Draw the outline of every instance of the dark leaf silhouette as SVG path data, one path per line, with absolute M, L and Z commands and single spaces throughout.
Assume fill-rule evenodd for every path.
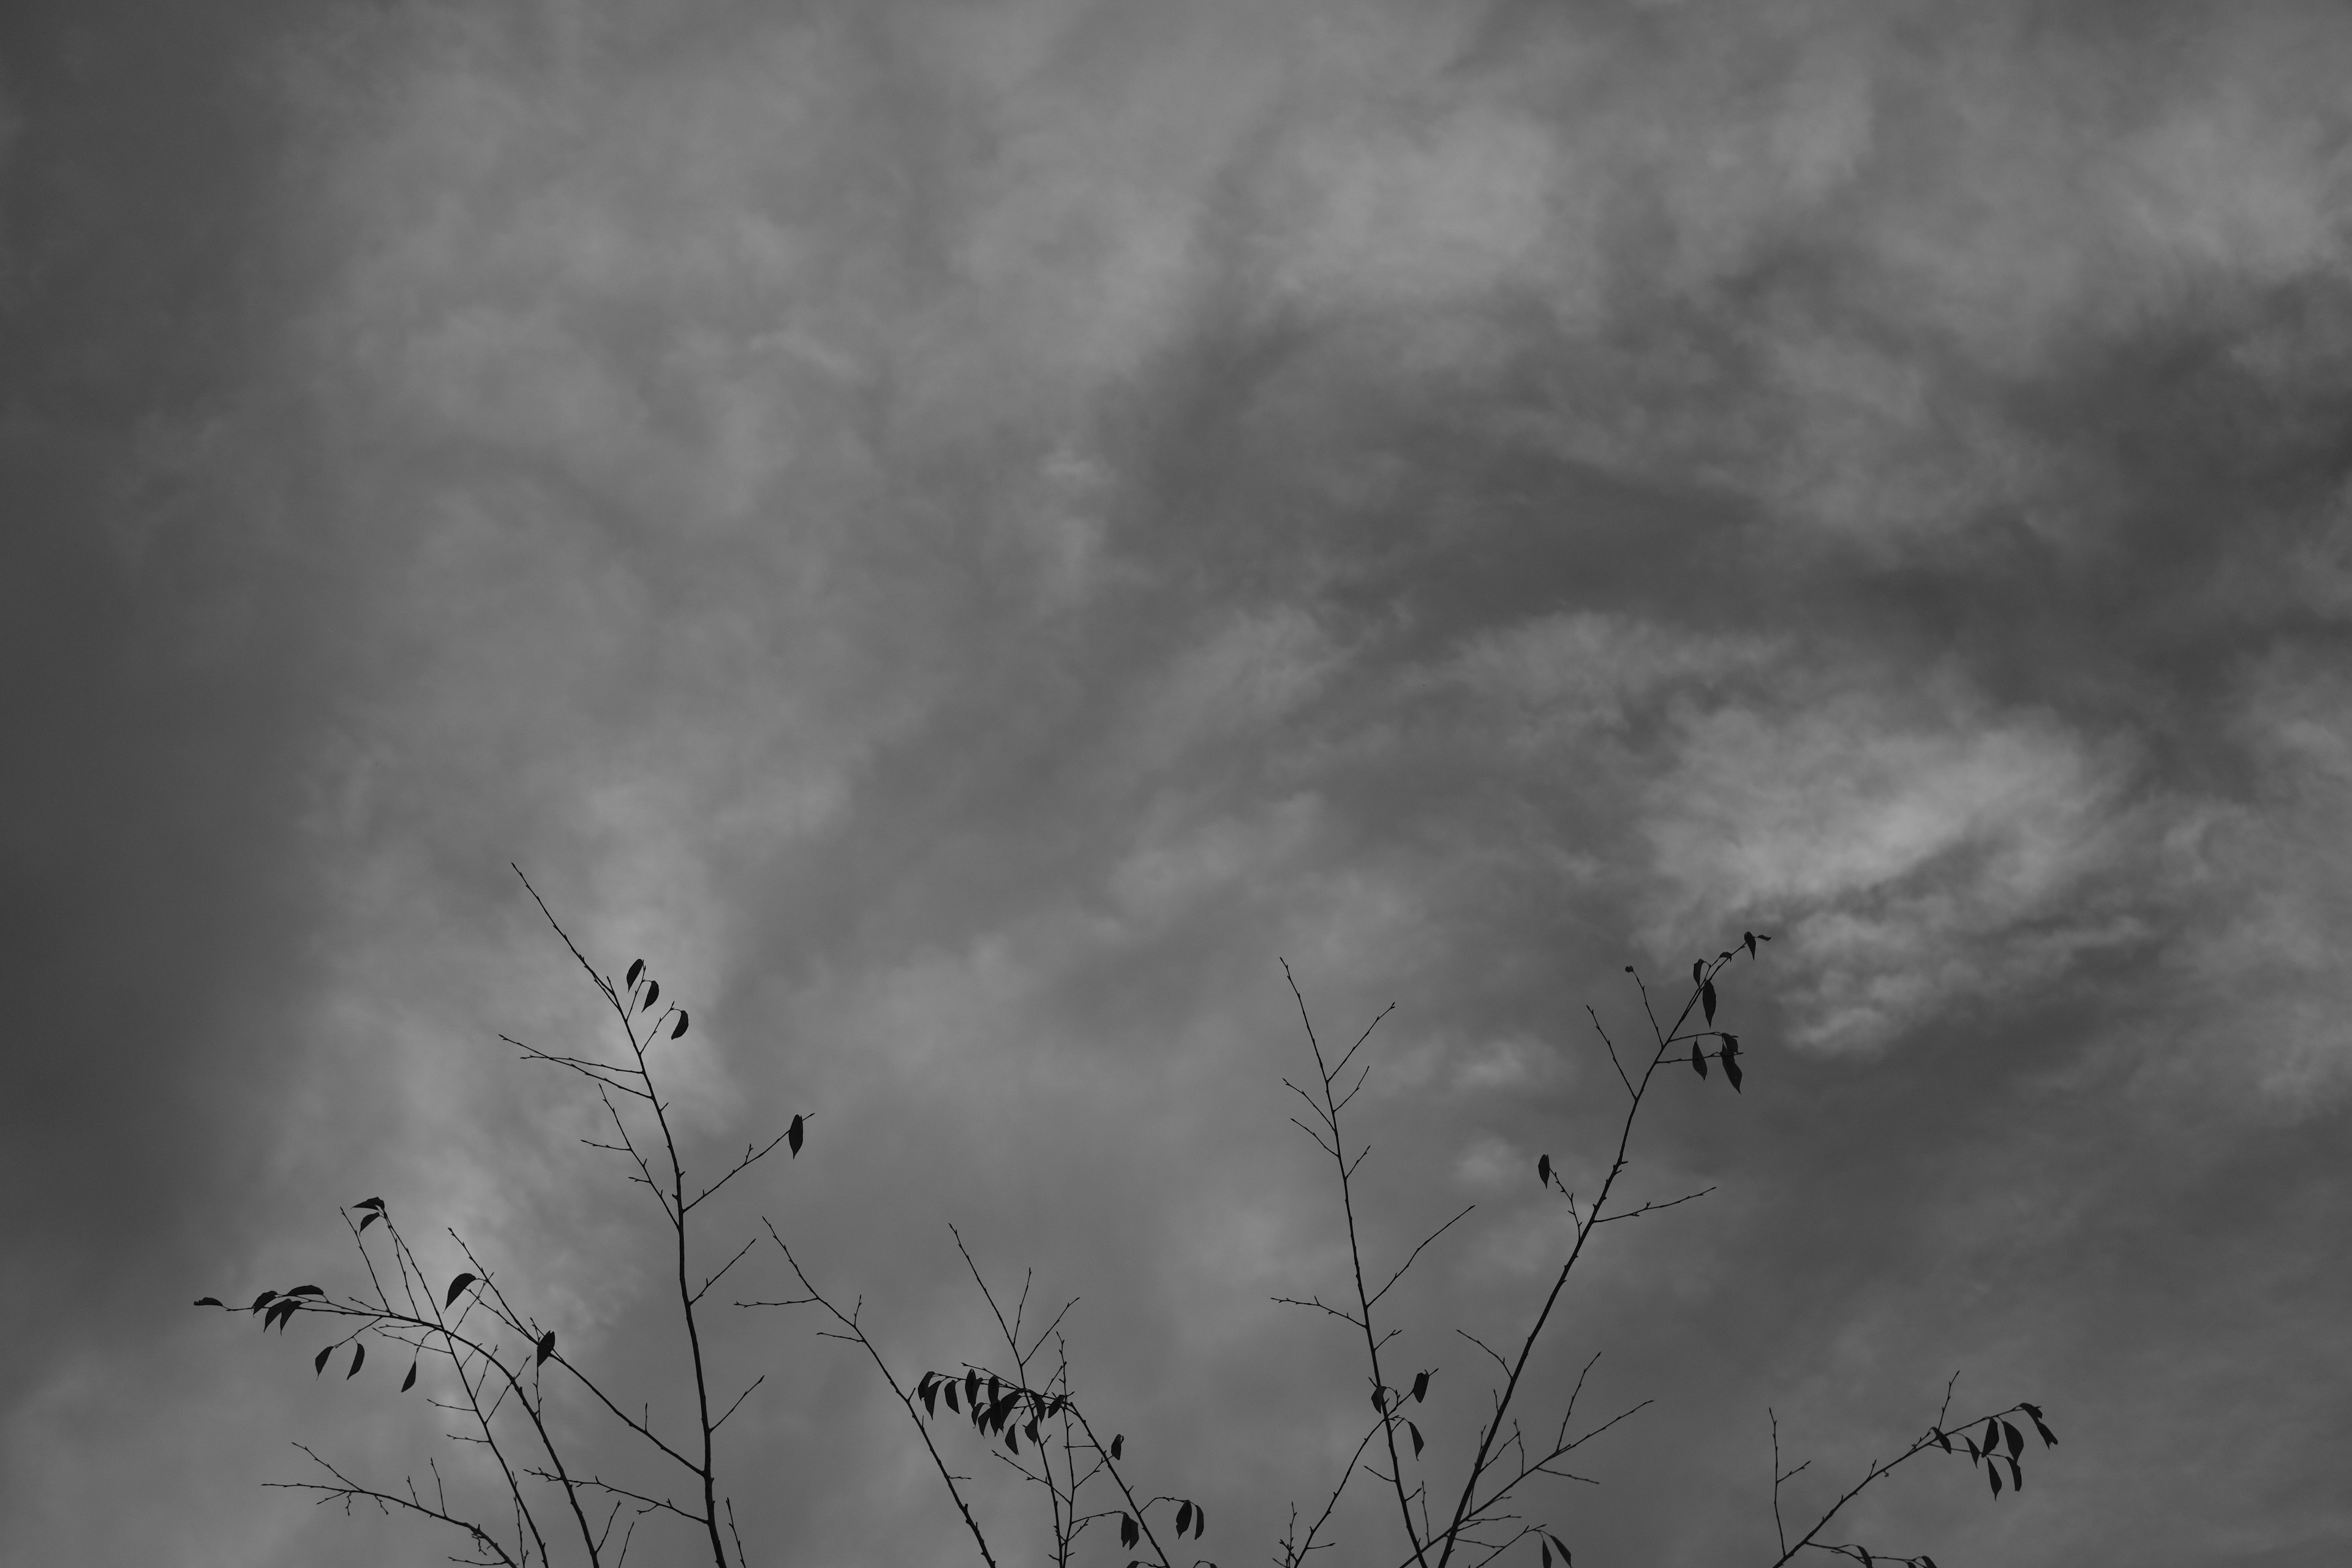
M 1924 1554 L 1918 1559 L 1921 1568 L 1937 1568 L 1932 1558 Z
M 1120 1458 L 1123 1446 L 1123 1435 L 1115 1435 L 1110 1447 L 1110 1457 L 1115 1461 Z
M 371 1225 L 383 1217 L 382 1211 L 378 1210 L 368 1213 L 359 1225 L 358 1228 L 362 1233 Z
M 660 989 L 657 981 L 647 981 L 646 992 L 639 1010 L 649 1010 L 657 999 Z
M 323 1297 L 325 1293 L 321 1288 L 312 1284 L 295 1288 L 287 1293 L 290 1297 L 311 1296 Z
M 639 976 L 645 970 L 645 961 L 640 958 L 633 963 L 626 973 L 625 984 L 630 989 L 634 987 Z
M 1192 1504 L 1189 1501 L 1182 1501 L 1180 1505 L 1176 1518 L 1176 1530 L 1180 1537 L 1188 1532 L 1192 1519 Z
M 2012 1489 L 2021 1491 L 2022 1486 L 2021 1469 L 2017 1460 L 2012 1457 L 2005 1460 L 2011 1477 Z
M 1755 933 L 1748 931 L 1743 933 L 1743 941 L 1749 956 L 1753 959 L 1756 955 L 1757 939 Z
M 539 1340 L 536 1350 L 535 1365 L 542 1365 L 552 1355 L 555 1347 L 556 1338 L 553 1331 L 549 1331 Z
M 1947 1454 L 1954 1452 L 1953 1448 L 1948 1437 L 1939 1427 L 1933 1432 L 1934 1439 Z
M 2054 1447 L 2058 1442 L 2050 1427 L 2036 1415 L 2034 1423 L 2037 1432 L 2047 1447 Z
M 206 1306 L 221 1307 L 225 1305 L 219 1299 L 208 1296 L 197 1300 L 194 1304 L 200 1307 Z
M 331 1353 L 333 1346 L 329 1344 L 319 1352 L 314 1359 L 314 1375 L 323 1373 L 323 1368 Z
M 1570 1563 L 1571 1557 L 1570 1551 L 1554 1534 L 1550 1539 L 1551 1542 L 1560 1554 L 1560 1560 L 1564 1568 Z
M 803 1139 L 803 1116 L 796 1114 L 793 1119 L 787 1130 L 787 1140 L 791 1154 L 795 1157 L 800 1151 Z
M 1425 1444 L 1419 1431 L 1416 1425 L 1409 1420 L 1407 1424 L 1413 1452 L 1417 1458 L 1422 1452 Z
M 1042 1446 L 1042 1442 L 1038 1422 L 1034 1418 L 1024 1425 L 1023 1429 L 1034 1446 Z
M 354 1352 L 349 1368 L 346 1373 L 347 1379 L 356 1374 L 363 1363 L 365 1352 L 365 1346 L 363 1342 L 355 1342 L 353 1346 Z
M 264 1315 L 264 1331 L 276 1324 L 282 1331 L 284 1324 L 299 1307 L 299 1300 L 289 1297 L 281 1299 L 268 1309 Z
M 1004 1436 L 1010 1451 L 1017 1455 L 1019 1451 L 1018 1436 L 1017 1430 L 1004 1432 Z
M 1551 1552 L 1549 1544 L 1539 1541 L 1540 1560 L 1543 1568 L 1550 1568 L 1551 1563 Z
M 1703 984 L 1701 989 L 1701 999 L 1704 1016 L 1706 1021 L 1711 1024 L 1717 1011 L 1717 994 L 1711 981 Z
M 918 1385 L 918 1393 L 925 1405 L 927 1414 L 935 1415 L 939 1385 L 934 1380 L 932 1374 L 927 1373 Z
M 1122 1546 L 1131 1547 L 1137 1544 L 1140 1537 L 1139 1526 L 1131 1516 L 1122 1513 L 1120 1517 L 1119 1537 Z
M 360 1208 L 380 1211 L 383 1210 L 385 1206 L 383 1200 L 379 1196 L 364 1200 L 353 1206 Z
M 1704 1053 L 1699 1044 L 1695 1041 L 1691 1048 L 1690 1062 L 1696 1073 L 1703 1079 L 1708 1075 Z
M 1998 1452 L 2000 1441 L 1999 1424 L 1996 1419 L 1989 1417 L 1986 1427 L 1979 1440 L 1979 1446 L 1985 1455 L 1990 1457 Z
M 1539 1183 L 1549 1187 L 1550 1176 L 1550 1163 L 1548 1153 L 1538 1157 L 1538 1172 Z
M 2038 1405 L 2031 1402 L 2020 1401 L 2018 1407 L 2037 1423 L 2042 1419 L 2042 1413 Z
M 1973 1465 L 1978 1462 L 1979 1456 L 1979 1449 L 1972 1436 L 1964 1436 L 1963 1440 L 1966 1446 Z
M 1387 1391 L 1384 1386 L 1376 1385 L 1370 1395 L 1370 1401 L 1377 1410 L 1385 1412 L 1387 1408 L 1385 1398 Z
M 458 1296 L 467 1286 L 475 1281 L 477 1277 L 469 1272 L 462 1272 L 452 1280 L 447 1289 L 445 1299 L 445 1309 L 453 1304 Z
M 675 1039 L 681 1037 L 688 1028 L 688 1017 L 687 1011 L 680 1009 L 677 1015 L 677 1020 L 670 1033 L 670 1038 Z
M 1992 1494 L 1998 1498 L 2002 1489 L 1998 1467 L 1989 1463 L 1985 1468 Z
M 968 1371 L 964 1383 L 964 1392 L 967 1404 L 977 1409 L 980 1383 L 979 1373 L 975 1370 Z
M 249 1311 L 257 1312 L 265 1306 L 278 1298 L 278 1293 L 274 1289 L 268 1289 L 261 1292 L 253 1302 Z
M 2021 1454 L 2024 1446 L 2022 1436 L 2015 1426 L 2004 1420 L 2000 1425 L 2010 1456 L 2013 1458 Z
M 1740 1091 L 1743 1076 L 1743 1069 L 1729 1053 L 1726 1053 L 1720 1060 L 1727 1080 L 1736 1091 Z
M 958 1385 L 955 1381 L 950 1380 L 944 1385 L 945 1398 L 950 1410 L 956 1413 L 959 1409 L 957 1390 Z
M 1695 960 L 1693 965 L 1693 980 L 1695 984 L 1700 984 L 1704 977 L 1704 961 Z
M 1426 1371 L 1417 1373 L 1412 1388 L 1412 1398 L 1418 1403 L 1424 1401 L 1431 1373 Z
M 1195 1504 L 1195 1519 L 1193 1534 L 1196 1541 L 1205 1534 L 1205 1508 Z
M 412 1365 L 400 1386 L 400 1391 L 404 1393 L 415 1384 L 417 1376 L 418 1365 L 413 1359 Z

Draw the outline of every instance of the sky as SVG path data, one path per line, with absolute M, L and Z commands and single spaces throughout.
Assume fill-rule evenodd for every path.
M 671 1421 L 686 1414 L 655 1216 L 594 1135 L 593 1098 L 499 1041 L 610 1052 L 617 1041 L 510 861 L 606 973 L 642 956 L 694 1026 L 656 1058 L 695 1172 L 807 1114 L 807 1146 L 754 1168 L 696 1216 L 709 1268 L 770 1221 L 903 1372 L 1002 1358 L 950 1224 L 995 1285 L 1062 1305 L 1074 1386 L 1152 1489 L 1201 1500 L 1209 1561 L 1265 1562 L 1293 1502 L 1315 1510 L 1364 1422 L 1366 1374 L 1342 1324 L 1273 1300 L 1348 1288 L 1338 1187 L 1282 1083 L 1313 1070 L 1285 961 L 1328 1044 L 1380 1023 L 1349 1123 L 1369 1268 L 1474 1204 L 1391 1298 L 1405 1365 L 1433 1368 L 1426 1478 L 1451 1491 L 1489 1384 L 1463 1331 L 1516 1342 L 1569 1234 L 1535 1161 L 1591 1194 L 1624 1108 L 1592 1024 L 1638 1043 L 1642 998 L 1752 930 L 1773 938 L 1721 984 L 1747 1078 L 1663 1076 L 1635 1130 L 1625 1201 L 1710 1194 L 1593 1237 L 1529 1374 L 1539 1425 L 1598 1352 L 1580 1411 L 1650 1404 L 1520 1500 L 1590 1564 L 1770 1563 L 1773 1420 L 1801 1508 L 1921 1432 L 1957 1371 L 1958 1411 L 2036 1401 L 2062 1441 L 1998 1500 L 1956 1458 L 1869 1492 L 1843 1540 L 1968 1564 L 2317 1565 L 2350 1553 L 2352 981 L 2352 14 L 2333 4 L 1224 0 L 369 0 L 183 6 L 26 0 L 0 11 L 0 627 L 8 680 L 5 918 L 16 1025 L 0 1116 L 0 1563 L 281 1565 L 438 1562 L 457 1541 L 304 1501 L 301 1442 L 378 1483 L 467 1465 L 384 1354 L 353 1379 L 305 1373 L 320 1335 L 189 1309 L 297 1282 L 364 1288 L 340 1208 L 380 1194 L 441 1272 L 454 1226 L 575 1358 Z M 768 1380 L 722 1433 L 722 1472 L 755 1563 L 971 1562 L 970 1539 L 874 1370 L 804 1310 L 726 1309 L 712 1330 L 718 1381 Z M 1041 1560 L 1043 1510 L 964 1428 L 940 1428 L 1004 1563 Z M 1326 1562 L 1390 1564 L 1395 1527 L 1360 1477 Z M 764 1240 L 720 1291 L 789 1293 Z M 692 1536 L 646 1526 L 631 1562 L 691 1562 Z M 630 1462 L 560 1390 L 583 1452 Z

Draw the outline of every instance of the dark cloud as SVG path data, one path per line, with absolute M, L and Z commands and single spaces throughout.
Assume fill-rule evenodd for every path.
M 1589 1193 L 1621 1092 L 1583 1009 L 1639 1037 L 1626 962 L 1664 977 L 1752 926 L 1776 939 L 1727 989 L 1752 1058 L 1744 1095 L 1677 1079 L 1639 1144 L 1638 1196 L 1714 1195 L 1607 1232 L 1535 1377 L 1549 1403 L 1597 1349 L 1593 1410 L 1656 1396 L 1569 1496 L 1529 1500 L 1599 1558 L 1712 1560 L 1765 1539 L 1769 1428 L 1832 1477 L 1910 1435 L 1959 1368 L 1963 1401 L 2039 1397 L 2066 1440 L 2014 1500 L 1937 1475 L 1873 1499 L 1863 1538 L 1948 1560 L 2314 1561 L 2352 1526 L 2319 1464 L 2342 1424 L 2312 1365 L 2337 1357 L 2347 795 L 2344 73 L 2352 31 L 2325 7 L 1140 5 L 929 6 L 247 9 L 218 27 L 100 11 L 20 16 L 0 46 L 5 505 L 26 526 L 5 586 L 24 760 L 8 772 L 10 925 L 31 1045 L 8 1112 L 9 1246 L 46 1286 L 10 1309 L 8 1510 L 25 1561 L 393 1559 L 417 1538 L 282 1503 L 289 1436 L 397 1475 L 431 1433 L 177 1303 L 339 1267 L 331 1205 L 382 1191 L 425 1237 L 456 1225 L 635 1398 L 674 1377 L 630 1188 L 579 1145 L 598 1108 L 494 1045 L 589 1038 L 593 999 L 505 868 L 518 859 L 600 963 L 646 955 L 697 1020 L 668 1068 L 696 1160 L 813 1110 L 811 1146 L 714 1216 L 728 1230 L 765 1211 L 908 1366 L 985 1353 L 990 1325 L 944 1228 L 954 1219 L 994 1279 L 1068 1299 L 1076 1373 L 1165 1485 L 1211 1501 L 1223 1560 L 1259 1550 L 1350 1443 L 1360 1379 L 1326 1321 L 1268 1301 L 1336 1280 L 1332 1192 L 1281 1100 L 1307 1057 L 1277 954 L 1336 1038 L 1393 1002 L 1361 1110 L 1375 1248 L 1479 1205 L 1399 1307 L 1407 1353 L 1444 1368 L 1426 1428 L 1453 1452 L 1481 1386 L 1452 1326 L 1507 1334 L 1562 1233 L 1527 1176 L 1540 1152 Z M 959 1552 L 957 1523 L 865 1370 L 789 1316 L 719 1326 L 717 1358 L 773 1374 L 735 1434 L 746 1530 L 824 1560 L 890 1563 Z M 1009 1561 L 1036 1525 L 990 1491 Z

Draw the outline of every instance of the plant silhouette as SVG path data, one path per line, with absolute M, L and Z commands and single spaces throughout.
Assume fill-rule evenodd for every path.
M 688 1019 L 639 959 L 616 984 L 583 955 L 518 867 L 517 877 L 618 1023 L 625 1047 L 616 1058 L 560 1054 L 501 1035 L 527 1061 L 558 1067 L 593 1086 L 612 1133 L 585 1142 L 622 1158 L 666 1222 L 665 1269 L 695 1418 L 682 1434 L 630 1413 L 523 1308 L 460 1235 L 447 1232 L 466 1267 L 439 1286 L 383 1197 L 341 1210 L 368 1285 L 338 1297 L 313 1284 L 262 1291 L 245 1308 L 206 1296 L 197 1305 L 258 1317 L 264 1331 L 318 1321 L 331 1336 L 312 1360 L 316 1376 L 347 1346 L 346 1381 L 359 1376 L 371 1342 L 406 1352 L 402 1394 L 436 1366 L 432 1399 L 478 1458 L 468 1499 L 488 1482 L 491 1503 L 455 1500 L 436 1459 L 394 1488 L 359 1479 L 299 1443 L 322 1479 L 271 1483 L 329 1502 L 411 1515 L 462 1533 L 473 1555 L 452 1561 L 531 1568 L 568 1557 L 617 1568 L 647 1518 L 685 1530 L 717 1568 L 750 1563 L 721 1477 L 719 1432 L 766 1377 L 756 1376 L 721 1406 L 713 1397 L 702 1314 L 712 1289 L 759 1245 L 755 1233 L 698 1282 L 697 1210 L 780 1147 L 798 1156 L 812 1116 L 804 1111 L 706 1184 L 690 1184 L 653 1053 L 687 1034 Z M 1678 1011 L 1665 1020 L 1651 985 L 1628 965 L 1649 1043 L 1627 1056 L 1591 1008 L 1591 1025 L 1626 1098 L 1610 1164 L 1589 1199 L 1570 1188 L 1546 1152 L 1533 1173 L 1567 1213 L 1570 1237 L 1547 1289 L 1507 1352 L 1455 1329 L 1493 1367 L 1474 1439 L 1450 1472 L 1420 1423 L 1463 1382 L 1433 1365 L 1402 1371 L 1391 1348 L 1402 1331 L 1381 1309 L 1418 1262 L 1472 1211 L 1467 1206 L 1425 1234 L 1383 1278 L 1368 1265 L 1358 1175 L 1370 1147 L 1351 1141 L 1345 1117 L 1373 1070 L 1364 1052 L 1391 1004 L 1336 1058 L 1325 1049 L 1296 977 L 1282 964 L 1315 1070 L 1307 1083 L 1282 1080 L 1306 1109 L 1291 1118 L 1331 1163 L 1349 1269 L 1343 1293 L 1274 1299 L 1327 1315 L 1360 1345 L 1373 1416 L 1308 1518 L 1294 1504 L 1275 1546 L 1280 1568 L 1305 1568 L 1329 1539 L 1343 1496 L 1360 1472 L 1377 1485 L 1395 1532 L 1394 1568 L 1482 1565 L 1528 1548 L 1541 1568 L 1573 1561 L 1563 1529 L 1519 1511 L 1519 1493 L 1537 1479 L 1583 1480 L 1567 1462 L 1652 1402 L 1580 1421 L 1578 1404 L 1597 1355 L 1584 1363 L 1555 1422 L 1532 1432 L 1524 1419 L 1530 1362 L 1600 1227 L 1675 1208 L 1715 1189 L 1633 1204 L 1617 1201 L 1639 1117 L 1680 1063 L 1739 1094 L 1747 1068 L 1738 1036 L 1717 1023 L 1736 960 L 1758 961 L 1769 935 L 1744 931 L 1738 945 L 1696 962 Z M 1001 1333 L 1005 1360 L 974 1359 L 903 1381 L 863 1323 L 863 1298 L 845 1308 L 820 1288 L 772 1222 L 761 1223 L 799 1293 L 736 1307 L 815 1309 L 822 1337 L 856 1345 L 905 1412 L 985 1568 L 1001 1568 L 951 1446 L 976 1441 L 1045 1503 L 1054 1568 L 1067 1568 L 1097 1530 L 1114 1534 L 1129 1567 L 1177 1568 L 1185 1543 L 1206 1536 L 1210 1509 L 1197 1497 L 1144 1489 L 1119 1434 L 1077 1397 L 1063 1325 L 1073 1301 L 1033 1329 L 1029 1275 L 1008 1312 L 958 1229 L 950 1236 Z M 1953 1375 L 1933 1422 L 1797 1528 L 1784 1515 L 1781 1489 L 1810 1464 L 1783 1467 L 1777 1413 L 1769 1412 L 1774 1568 L 1809 1552 L 1936 1568 L 1933 1557 L 1829 1538 L 1851 1503 L 1901 1466 L 1932 1451 L 1982 1468 L 1992 1498 L 2023 1487 L 2024 1420 L 2047 1448 L 2058 1441 L 2038 1405 L 2023 1401 L 1955 1422 Z M 625 1485 L 576 1466 L 551 1403 L 557 1395 L 623 1433 L 669 1481 Z M 941 1436 L 942 1413 L 971 1427 L 970 1440 Z

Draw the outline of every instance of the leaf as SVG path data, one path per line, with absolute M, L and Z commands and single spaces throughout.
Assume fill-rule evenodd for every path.
M 1019 1451 L 1017 1430 L 1004 1432 L 1004 1436 L 1010 1451 L 1017 1455 Z
M 354 1205 L 354 1207 L 382 1211 L 385 1208 L 384 1202 L 380 1196 L 368 1198 Z
M 1979 1458 L 1979 1450 L 1973 1437 L 1964 1435 L 1963 1440 L 1971 1459 L 1972 1466 L 1977 1463 Z
M 1756 935 L 1752 931 L 1743 932 L 1743 941 L 1749 956 L 1754 959 L 1756 955 L 1757 944 Z
M 312 1284 L 295 1288 L 287 1293 L 289 1297 L 312 1296 L 323 1297 L 325 1293 L 321 1288 Z
M 967 1405 L 977 1409 L 980 1381 L 977 1370 L 968 1370 L 964 1382 L 964 1391 Z
M 362 1233 L 371 1225 L 383 1217 L 382 1211 L 369 1213 L 362 1221 L 357 1229 Z
M 626 973 L 625 981 L 626 986 L 633 989 L 639 976 L 646 968 L 645 961 L 641 958 L 633 963 Z
M 1431 1373 L 1426 1371 L 1417 1373 L 1412 1388 L 1412 1397 L 1416 1403 L 1423 1402 Z
M 1691 1051 L 1690 1060 L 1696 1073 L 1703 1079 L 1707 1076 L 1705 1054 L 1697 1042 L 1694 1041 Z
M 1736 1060 L 1727 1053 L 1721 1060 L 1727 1080 L 1737 1092 L 1740 1090 L 1743 1076 L 1743 1070 Z
M 958 1411 L 957 1382 L 950 1379 L 945 1384 L 945 1396 L 948 1406 L 952 1413 Z
M 314 1359 L 314 1375 L 322 1373 L 323 1369 L 334 1348 L 331 1344 L 321 1349 Z
M 803 1116 L 797 1114 L 793 1118 L 787 1131 L 787 1139 L 791 1154 L 795 1157 L 800 1151 L 803 1139 Z
M 1703 961 L 1695 960 L 1693 965 L 1693 980 L 1695 984 L 1702 983 L 1704 975 L 1704 964 Z
M 351 1365 L 346 1373 L 347 1380 L 358 1372 L 364 1361 L 365 1346 L 363 1342 L 355 1342 L 353 1347 L 354 1352 Z
M 411 1367 L 408 1372 L 400 1387 L 400 1392 L 405 1392 L 415 1384 L 417 1377 L 418 1367 L 416 1362 L 413 1360 Z
M 1986 1469 L 1992 1494 L 1998 1498 L 2002 1489 L 1997 1465 L 1987 1464 Z
M 1986 1456 L 1993 1456 L 1998 1450 L 1999 1443 L 1998 1422 L 1989 1416 L 1987 1426 L 1979 1440 L 1979 1445 Z
M 198 1299 L 192 1304 L 201 1307 L 205 1306 L 222 1307 L 226 1305 L 217 1298 L 209 1296 Z
M 1542 1568 L 1550 1568 L 1551 1563 L 1551 1553 L 1549 1546 L 1539 1540 L 1540 1558 Z
M 1180 1537 L 1188 1532 L 1192 1519 L 1192 1504 L 1187 1500 L 1180 1503 L 1176 1518 L 1176 1530 Z
M 544 1333 L 538 1342 L 536 1352 L 535 1365 L 542 1365 L 552 1354 L 555 1349 L 556 1338 L 554 1331 L 551 1330 Z
M 1933 1433 L 1934 1440 L 1939 1445 L 1943 1451 L 1948 1454 L 1954 1452 L 1948 1437 L 1940 1428 L 1934 1428 Z
M 1705 1020 L 1711 1024 L 1717 1009 L 1717 994 L 1711 981 L 1704 983 L 1701 988 L 1701 1000 Z
M 462 1272 L 452 1280 L 447 1289 L 445 1299 L 445 1309 L 451 1305 L 467 1286 L 475 1282 L 477 1276 L 469 1272 Z
M 1034 1418 L 1022 1427 L 1034 1446 L 1043 1447 L 1038 1422 Z
M 2022 1453 L 2023 1440 L 2018 1429 L 2005 1419 L 2000 1426 L 2010 1456 L 2013 1458 Z
M 1196 1541 L 1205 1534 L 1205 1507 L 1195 1504 L 1195 1524 L 1193 1533 Z
M 2045 1444 L 2045 1447 L 2056 1446 L 2057 1440 L 2050 1427 L 2037 1417 L 2034 1422 L 2037 1432 Z
M 249 1311 L 257 1312 L 266 1305 L 277 1298 L 278 1294 L 275 1289 L 268 1289 L 261 1292 L 253 1302 Z
M 1110 1447 L 1110 1458 L 1115 1461 L 1120 1458 L 1123 1443 L 1123 1435 L 1115 1435 Z
M 1550 1163 L 1548 1153 L 1539 1156 L 1538 1170 L 1540 1184 L 1549 1187 L 1550 1177 Z
M 2016 1458 L 2008 1457 L 2005 1460 L 2011 1473 L 2013 1490 L 2021 1491 L 2022 1488 L 2021 1469 Z
M 1407 1424 L 1414 1455 L 1417 1458 L 1422 1452 L 1424 1446 L 1423 1440 L 1415 1425 L 1409 1420 Z
M 674 1040 L 682 1037 L 687 1030 L 688 1022 L 688 1014 L 684 1009 L 678 1011 L 677 1021 L 670 1034 L 670 1037 Z
M 2031 1402 L 2020 1401 L 2018 1407 L 2028 1415 L 2030 1418 L 2038 1423 L 2043 1418 L 2041 1408 Z
M 639 1010 L 649 1010 L 657 998 L 660 991 L 658 982 L 649 980 Z
M 1119 1535 L 1121 1545 L 1130 1547 L 1136 1545 L 1140 1537 L 1139 1526 L 1131 1516 L 1122 1512 L 1120 1519 Z
M 1559 1540 L 1556 1535 L 1551 1535 L 1550 1539 L 1552 1543 L 1560 1553 L 1561 1561 L 1564 1568 L 1570 1563 L 1571 1555 L 1568 1548 Z
M 265 1331 L 272 1326 L 282 1328 L 284 1323 L 300 1305 L 299 1300 L 289 1297 L 282 1298 L 265 1312 L 263 1321 Z

